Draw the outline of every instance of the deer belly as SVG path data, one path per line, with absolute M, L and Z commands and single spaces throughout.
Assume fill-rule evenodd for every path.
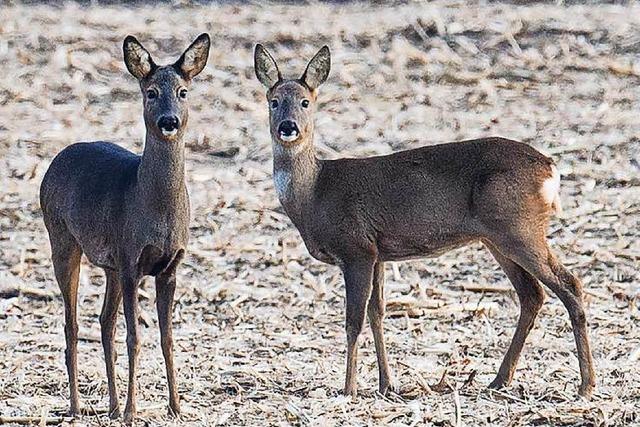
M 416 236 L 412 236 L 404 238 L 400 236 L 395 236 L 381 239 L 378 243 L 379 256 L 382 261 L 399 261 L 423 258 L 430 258 L 439 256 L 454 249 L 467 245 L 480 239 L 474 235 L 457 235 L 440 235 L 427 238 Z
M 83 247 L 83 251 L 88 260 L 93 264 L 101 268 L 115 270 L 116 266 L 115 260 L 113 254 L 108 249 L 86 250 Z
M 171 250 L 169 251 L 163 250 L 153 245 L 148 245 L 144 247 L 138 259 L 138 267 L 144 276 L 145 275 L 155 276 L 166 270 L 176 258 L 181 250 L 182 249 Z
M 84 254 L 91 263 L 101 268 L 110 269 L 116 269 L 115 257 L 106 239 L 95 237 L 91 239 L 85 239 L 79 243 Z
M 308 241 L 303 239 L 309 253 L 313 258 L 317 260 L 325 263 L 334 265 L 339 264 L 340 260 L 336 255 L 332 253 L 326 245 L 322 245 L 315 241 Z

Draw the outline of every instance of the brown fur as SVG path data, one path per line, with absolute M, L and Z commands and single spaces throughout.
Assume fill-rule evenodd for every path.
M 139 42 L 131 36 L 126 38 L 123 47 L 127 68 L 138 79 L 144 99 L 144 118 L 147 131 L 144 152 L 141 157 L 111 143 L 99 142 L 73 144 L 58 154 L 47 171 L 41 185 L 40 198 L 44 221 L 49 234 L 55 273 L 65 304 L 66 363 L 69 377 L 71 415 L 79 413 L 77 358 L 77 297 L 80 260 L 82 253 L 94 264 L 104 269 L 107 281 L 104 303 L 100 319 L 109 391 L 111 417 L 116 418 L 121 414 L 115 380 L 115 362 L 114 337 L 118 306 L 123 302 L 127 328 L 127 345 L 129 360 L 128 396 L 124 416 L 125 422 L 131 422 L 136 415 L 136 381 L 137 359 L 140 348 L 138 320 L 138 285 L 143 275 L 156 276 L 158 318 L 168 381 L 170 413 L 179 413 L 180 409 L 174 368 L 171 321 L 176 270 L 184 254 L 188 238 L 189 200 L 185 182 L 183 133 L 188 120 L 188 104 L 185 93 L 192 80 L 205 66 L 210 42 L 208 35 L 202 34 L 174 65 L 157 66 Z M 168 120 L 176 126 L 167 134 Z
M 274 154 L 274 177 L 280 201 L 301 235 L 311 255 L 319 260 L 340 266 L 344 275 L 346 290 L 347 367 L 344 393 L 356 395 L 357 342 L 367 312 L 373 333 L 378 359 L 381 393 L 387 393 L 391 383 L 382 329 L 384 313 L 384 262 L 432 256 L 481 240 L 489 249 L 512 282 L 521 303 L 521 313 L 514 337 L 491 387 L 498 388 L 510 384 L 521 349 L 545 298 L 540 281 L 557 294 L 568 310 L 574 331 L 582 380 L 579 393 L 586 396 L 593 392 L 595 378 L 587 335 L 581 282 L 565 269 L 549 248 L 546 239 L 546 230 L 551 216 L 556 210 L 557 195 L 550 201 L 543 198 L 542 186 L 553 175 L 553 162 L 528 145 L 502 138 L 490 138 L 429 146 L 384 156 L 356 159 L 321 160 L 316 157 L 313 145 L 313 117 L 317 87 L 327 78 L 330 61 L 326 46 L 315 56 L 299 80 L 283 80 L 275 62 L 262 46 L 256 46 L 256 76 L 265 85 L 270 109 L 270 125 Z M 283 139 L 282 125 L 296 123 L 300 135 L 293 141 Z M 311 101 L 305 109 L 300 105 L 303 99 Z M 309 82 L 309 69 L 314 74 Z

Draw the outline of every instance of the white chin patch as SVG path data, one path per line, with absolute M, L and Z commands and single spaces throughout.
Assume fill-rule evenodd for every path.
M 281 132 L 280 137 L 280 139 L 285 142 L 292 142 L 298 139 L 299 138 L 299 134 L 298 132 L 294 132 L 290 135 L 283 135 Z
M 174 136 L 177 134 L 178 130 L 176 129 L 170 131 L 164 130 L 166 129 L 161 129 L 162 134 L 169 137 Z

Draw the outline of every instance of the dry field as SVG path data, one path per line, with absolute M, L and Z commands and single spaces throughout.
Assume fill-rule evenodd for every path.
M 80 140 L 108 139 L 139 153 L 144 132 L 139 89 L 122 62 L 121 43 L 126 34 L 135 34 L 160 62 L 175 58 L 199 32 L 209 31 L 213 44 L 208 66 L 193 86 L 191 118 L 187 137 L 188 179 L 192 200 L 191 247 L 180 273 L 174 319 L 179 383 L 184 415 L 177 422 L 166 416 L 166 385 L 156 322 L 153 281 L 142 283 L 144 345 L 140 356 L 140 420 L 150 425 L 392 425 L 485 426 L 548 425 L 611 426 L 640 425 L 640 163 L 640 4 L 588 6 L 441 3 L 382 6 L 312 4 L 305 6 L 266 5 L 148 6 L 26 6 L 0 1 L 0 417 L 33 416 L 55 420 L 68 406 L 62 302 L 54 278 L 37 196 L 39 184 L 52 157 L 65 146 Z M 264 94 L 252 71 L 252 49 L 259 40 L 277 57 L 285 74 L 301 73 L 307 60 L 326 42 L 333 51 L 333 71 L 320 93 L 316 140 L 320 157 L 363 156 L 441 142 L 496 135 L 522 140 L 555 157 L 562 175 L 563 214 L 551 224 L 549 239 L 568 267 L 583 279 L 599 388 L 591 401 L 576 398 L 578 374 L 573 337 L 565 308 L 550 295 L 530 336 L 511 387 L 498 394 L 486 390 L 510 341 L 518 314 L 518 303 L 503 272 L 479 244 L 437 258 L 388 266 L 386 336 L 399 397 L 376 396 L 377 372 L 372 337 L 367 327 L 361 341 L 359 382 L 361 394 L 354 402 L 340 395 L 345 370 L 344 291 L 339 269 L 311 260 L 298 234 L 279 206 L 271 179 L 271 151 Z M 98 318 L 104 288 L 102 271 L 83 262 L 80 295 L 80 390 L 84 405 L 99 413 L 108 403 Z M 127 369 L 122 315 L 118 327 L 118 383 L 124 399 Z M 77 425 L 109 425 L 105 414 L 80 418 Z

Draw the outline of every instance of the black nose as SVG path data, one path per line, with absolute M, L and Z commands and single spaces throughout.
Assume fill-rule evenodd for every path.
M 162 130 L 169 132 L 173 131 L 179 128 L 179 122 L 180 124 L 178 117 L 174 116 L 162 116 L 158 121 L 158 127 Z
M 278 128 L 278 133 L 283 136 L 291 136 L 295 133 L 299 133 L 299 130 L 296 123 L 292 121 L 288 120 L 281 122 Z

